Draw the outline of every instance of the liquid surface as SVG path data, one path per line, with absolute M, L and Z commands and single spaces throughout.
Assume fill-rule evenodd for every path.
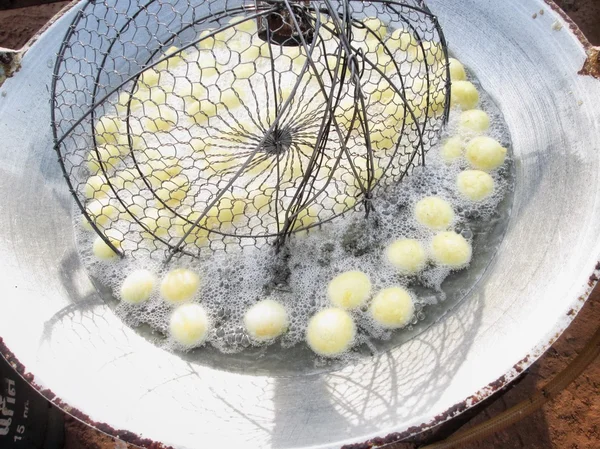
M 279 253 L 270 245 L 242 246 L 233 251 L 203 251 L 198 259 L 187 256 L 174 258 L 166 268 L 162 265 L 163 259 L 151 251 L 134 252 L 133 256 L 106 262 L 95 259 L 91 250 L 95 235 L 76 224 L 77 243 L 86 267 L 103 295 L 123 320 L 155 343 L 169 350 L 181 349 L 168 335 L 168 321 L 173 308 L 162 299 L 157 287 L 147 302 L 136 305 L 119 302 L 117 293 L 126 275 L 139 268 L 153 270 L 159 280 L 172 268 L 189 268 L 200 275 L 201 287 L 191 301 L 201 303 L 208 312 L 212 325 L 206 345 L 181 354 L 190 361 L 238 371 L 290 375 L 331 369 L 353 360 L 386 350 L 409 340 L 439 319 L 464 298 L 483 275 L 501 241 L 510 214 L 512 173 L 510 158 L 499 168 L 490 172 L 495 182 L 494 194 L 483 201 L 475 203 L 464 199 L 456 189 L 456 176 L 469 167 L 464 156 L 449 164 L 442 159 L 440 152 L 444 139 L 458 134 L 459 110 L 454 109 L 442 138 L 428 153 L 425 166 L 416 168 L 400 183 L 389 185 L 372 200 L 373 209 L 367 219 L 361 206 L 316 228 L 295 234 Z M 360 270 L 368 275 L 375 293 L 384 288 L 403 285 L 414 294 L 416 313 L 408 327 L 392 331 L 381 328 L 371 319 L 366 307 L 350 311 L 358 329 L 356 343 L 348 353 L 335 360 L 326 360 L 313 355 L 304 342 L 307 322 L 317 311 L 330 306 L 327 296 L 327 285 L 336 275 L 349 270 Z M 456 217 L 448 228 L 459 233 L 472 244 L 473 256 L 469 267 L 456 271 L 430 263 L 416 276 L 403 276 L 385 259 L 385 248 L 398 238 L 417 238 L 427 249 L 435 233 L 416 222 L 413 210 L 416 203 L 426 196 L 437 196 L 451 203 Z M 288 332 L 269 345 L 253 342 L 243 328 L 244 312 L 261 299 L 273 299 L 284 305 L 290 320 Z M 490 128 L 485 134 L 496 139 L 510 151 L 510 137 L 500 111 L 472 77 L 468 77 L 477 87 L 481 98 L 479 107 L 490 116 Z

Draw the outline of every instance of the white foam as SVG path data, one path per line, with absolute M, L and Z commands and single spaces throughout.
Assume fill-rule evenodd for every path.
M 240 247 L 238 251 L 228 252 L 203 251 L 199 259 L 182 256 L 172 262 L 168 268 L 184 267 L 197 271 L 201 277 L 201 288 L 192 301 L 203 303 L 214 326 L 206 342 L 225 352 L 234 352 L 254 344 L 243 331 L 243 316 L 247 309 L 258 300 L 272 298 L 283 304 L 289 314 L 289 330 L 281 339 L 282 346 L 287 347 L 303 342 L 306 323 L 314 313 L 328 305 L 326 290 L 329 280 L 343 271 L 359 269 L 370 277 L 375 295 L 382 288 L 398 285 L 409 287 L 416 282 L 426 287 L 441 290 L 441 284 L 451 270 L 430 265 L 417 277 L 401 276 L 385 259 L 384 248 L 398 238 L 417 238 L 427 247 L 435 232 L 422 227 L 413 217 L 412 208 L 419 199 L 431 195 L 440 196 L 452 204 L 457 218 L 451 227 L 471 241 L 473 223 L 487 223 L 509 187 L 507 164 L 491 173 L 496 185 L 493 195 L 479 203 L 468 202 L 458 194 L 455 184 L 456 175 L 468 165 L 462 157 L 449 166 L 439 157 L 440 143 L 428 152 L 425 167 L 419 167 L 401 183 L 390 188 L 373 200 L 374 211 L 366 222 L 361 208 L 310 231 L 294 234 L 285 250 L 277 255 L 270 245 Z M 147 245 L 136 250 L 131 257 L 107 262 L 96 261 L 90 250 L 95 234 L 83 230 L 78 220 L 76 228 L 81 257 L 89 272 L 104 285 L 117 293 L 126 275 L 135 269 L 146 268 L 156 273 L 160 282 L 165 272 L 162 262 L 165 250 Z M 143 323 L 163 334 L 167 334 L 169 316 L 173 308 L 160 298 L 157 287 L 150 299 L 141 305 L 120 303 L 116 311 L 129 325 L 137 326 Z M 370 338 L 387 339 L 392 333 L 379 327 L 362 308 L 351 312 L 358 327 L 357 343 L 367 343 Z M 480 107 L 490 115 L 491 128 L 487 134 L 506 146 L 510 144 L 506 126 L 499 111 L 478 85 L 482 100 Z M 430 299 L 416 297 L 416 311 L 413 324 L 424 318 L 424 305 L 435 307 Z M 445 137 L 455 135 L 458 111 L 452 111 Z M 161 342 L 166 348 L 179 349 L 168 337 Z M 125 226 L 119 229 L 126 234 L 129 229 Z

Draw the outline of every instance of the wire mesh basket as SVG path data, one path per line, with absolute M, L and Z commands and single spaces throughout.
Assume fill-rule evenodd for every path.
M 84 227 L 94 230 L 118 254 L 157 253 L 170 259 L 174 254 L 199 255 L 202 251 L 271 243 L 281 245 L 290 234 L 311 229 L 357 208 L 369 215 L 373 196 L 402 180 L 415 165 L 424 164 L 426 152 L 436 140 L 447 119 L 449 107 L 449 80 L 447 47 L 439 24 L 422 1 L 303 1 L 281 0 L 257 1 L 113 1 L 88 1 L 76 15 L 58 54 L 52 87 L 52 122 L 56 150 L 67 181 L 82 215 Z

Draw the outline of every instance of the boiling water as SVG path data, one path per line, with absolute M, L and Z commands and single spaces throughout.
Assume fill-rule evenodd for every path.
M 201 303 L 210 315 L 213 325 L 205 346 L 182 355 L 195 362 L 213 364 L 222 368 L 260 373 L 265 372 L 297 373 L 324 369 L 392 347 L 412 338 L 447 312 L 466 296 L 485 271 L 500 243 L 509 217 L 513 176 L 510 159 L 499 169 L 491 173 L 495 183 L 495 192 L 490 198 L 478 203 L 467 202 L 460 197 L 455 186 L 456 175 L 468 166 L 463 159 L 448 166 L 439 155 L 440 143 L 428 152 L 426 167 L 418 167 L 409 177 L 373 200 L 374 210 L 367 220 L 360 208 L 310 231 L 295 234 L 285 249 L 277 254 L 271 246 L 247 247 L 233 253 L 205 253 L 199 260 L 184 256 L 172 261 L 168 268 L 188 267 L 201 275 L 202 285 L 193 301 Z M 386 287 L 402 284 L 415 294 L 416 312 L 412 323 L 404 329 L 392 331 L 382 329 L 371 320 L 365 308 L 351 312 L 357 325 L 357 342 L 352 351 L 338 360 L 325 361 L 314 356 L 303 341 L 306 323 L 315 312 L 329 305 L 325 290 L 330 279 L 346 270 L 361 270 L 370 277 L 374 292 Z M 385 246 L 399 238 L 417 238 L 427 246 L 434 233 L 421 227 L 412 216 L 413 205 L 420 199 L 432 194 L 451 202 L 456 215 L 452 228 L 472 242 L 473 258 L 469 268 L 454 272 L 446 268 L 430 265 L 417 277 L 402 276 L 384 259 Z M 181 350 L 168 336 L 168 319 L 173 307 L 165 303 L 156 292 L 145 304 L 133 305 L 118 302 L 115 295 L 127 274 L 141 267 L 156 272 L 159 278 L 166 272 L 161 259 L 141 256 L 101 263 L 92 256 L 91 247 L 95 234 L 83 231 L 77 224 L 78 247 L 89 272 L 103 294 L 126 323 L 140 330 L 146 337 L 169 350 Z M 243 330 L 243 316 L 246 310 L 259 299 L 274 299 L 284 304 L 290 319 L 289 331 L 269 346 L 254 344 Z M 481 98 L 480 108 L 487 112 L 492 121 L 488 134 L 510 150 L 509 134 L 500 112 L 491 99 L 478 85 Z M 455 135 L 458 112 L 453 111 L 445 136 Z

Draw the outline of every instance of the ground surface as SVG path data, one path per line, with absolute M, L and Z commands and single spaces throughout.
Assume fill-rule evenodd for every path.
M 511 449 L 516 448 L 539 449 L 591 449 L 600 447 L 600 359 L 596 359 L 585 372 L 550 404 L 506 431 L 499 432 L 493 438 L 470 445 L 464 449 Z M 600 325 L 600 289 L 597 289 L 568 329 L 545 355 L 523 374 L 520 380 L 505 393 L 487 402 L 463 427 L 473 426 L 489 418 L 527 398 L 537 389 L 544 385 L 573 359 Z M 19 48 L 57 12 L 68 2 L 61 2 L 42 6 L 0 12 L 0 47 Z M 592 44 L 600 45 L 600 0 L 563 0 L 558 2 L 579 25 Z M 72 418 L 66 418 L 66 440 L 65 449 L 124 449 L 125 445 L 87 427 Z M 413 443 L 396 446 L 404 448 L 414 447 Z

